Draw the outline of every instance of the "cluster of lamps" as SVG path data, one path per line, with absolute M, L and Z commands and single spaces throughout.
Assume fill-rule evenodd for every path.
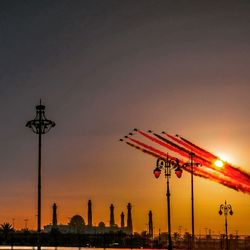
M 225 225 L 226 241 L 226 250 L 229 250 L 228 234 L 228 227 L 227 218 L 228 214 L 232 216 L 233 214 L 232 206 L 225 201 L 225 203 L 220 205 L 219 214 L 220 215 L 224 214 L 225 220 Z
M 173 248 L 171 236 L 171 221 L 170 200 L 170 196 L 169 179 L 171 175 L 171 170 L 174 170 L 177 177 L 181 178 L 183 169 L 181 168 L 186 167 L 190 167 L 191 169 L 191 198 L 192 228 L 191 249 L 195 248 L 194 247 L 194 198 L 193 181 L 193 177 L 194 167 L 198 167 L 202 165 L 193 161 L 195 154 L 192 152 L 190 152 L 190 162 L 185 163 L 181 166 L 178 158 L 175 158 L 175 159 L 167 157 L 167 159 L 159 158 L 158 158 L 156 163 L 156 167 L 153 172 L 155 177 L 159 178 L 160 175 L 162 170 L 164 170 L 166 181 L 167 179 L 167 189 L 166 194 L 167 198 L 168 228 L 168 250 L 172 250 Z

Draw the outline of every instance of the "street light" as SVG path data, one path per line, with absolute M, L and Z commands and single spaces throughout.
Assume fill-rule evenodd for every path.
M 169 188 L 169 181 L 168 177 L 172 176 L 171 175 L 171 168 L 174 168 L 176 176 L 179 178 L 182 176 L 182 168 L 185 167 L 191 167 L 191 210 L 192 216 L 191 214 L 192 224 L 192 232 L 191 245 L 191 249 L 194 249 L 194 241 L 195 235 L 194 230 L 195 232 L 194 219 L 194 189 L 193 180 L 194 166 L 198 167 L 202 165 L 199 163 L 194 162 L 195 153 L 191 152 L 189 153 L 190 157 L 190 162 L 185 163 L 182 165 L 179 164 L 179 160 L 176 158 L 175 160 L 171 159 L 169 161 L 168 157 L 167 160 L 159 159 L 157 161 L 157 166 L 154 171 L 154 174 L 156 178 L 160 178 L 159 177 L 161 173 L 161 169 L 165 168 L 165 176 L 167 179 L 167 201 L 170 205 L 170 201 L 168 196 Z M 168 209 L 168 220 L 170 224 L 170 211 L 169 204 Z M 171 232 L 171 228 L 169 224 L 169 228 Z M 169 237 L 170 241 L 171 239 L 171 234 Z M 170 197 L 170 192 L 169 195 Z
M 225 203 L 220 205 L 219 215 L 222 215 L 224 212 L 225 221 L 225 225 L 226 241 L 226 250 L 229 250 L 228 237 L 227 226 L 228 228 L 227 219 L 228 212 L 232 217 L 233 213 L 232 206 L 225 201 Z
M 160 175 L 162 170 L 164 170 L 165 177 L 167 181 L 167 189 L 166 193 L 167 199 L 167 203 L 168 223 L 168 240 L 169 242 L 168 249 L 171 250 L 173 249 L 172 244 L 171 236 L 171 232 L 170 207 L 170 196 L 169 179 L 171 175 L 171 169 L 174 169 L 177 176 L 180 178 L 182 173 L 182 169 L 180 167 L 179 160 L 176 158 L 175 160 L 167 157 L 167 159 L 158 158 L 156 163 L 156 167 L 153 172 L 156 178 L 159 178 Z
M 38 249 L 41 249 L 40 239 L 41 225 L 41 144 L 42 134 L 46 134 L 53 127 L 55 127 L 55 122 L 48 120 L 45 116 L 45 106 L 41 104 L 41 100 L 40 99 L 40 104 L 36 106 L 36 115 L 35 119 L 31 120 L 26 123 L 26 127 L 32 128 L 30 129 L 39 136 L 38 141 L 38 206 L 37 227 L 37 241 Z

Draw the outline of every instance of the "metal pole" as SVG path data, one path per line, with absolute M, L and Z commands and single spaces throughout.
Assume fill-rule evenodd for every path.
M 39 105 L 36 106 L 36 115 L 35 119 L 31 120 L 26 123 L 26 127 L 29 127 L 34 133 L 38 134 L 38 177 L 37 175 L 38 181 L 38 186 L 37 193 L 38 191 L 37 206 L 37 246 L 38 250 L 42 249 L 41 248 L 41 154 L 42 138 L 42 134 L 44 134 L 48 132 L 52 127 L 55 127 L 55 122 L 54 122 L 45 118 L 45 106 L 41 104 L 41 99 Z
M 41 127 L 41 118 L 42 120 L 41 112 L 43 111 L 39 110 L 39 131 L 38 152 L 38 211 L 37 234 L 37 240 L 38 250 L 42 249 L 41 248 L 40 236 L 41 230 L 41 138 L 42 140 L 41 135 L 42 134 Z
M 227 225 L 227 213 L 223 213 L 225 214 L 225 224 L 226 238 L 226 250 L 229 250 L 228 240 L 228 236 Z
M 171 224 L 170 217 L 171 219 L 170 212 L 170 196 L 169 181 L 168 168 L 167 171 L 167 176 L 166 174 L 167 180 L 167 194 L 166 192 L 167 198 L 167 204 L 168 212 L 167 210 L 168 214 L 168 236 L 169 244 L 168 249 L 171 250 L 172 250 L 172 246 L 171 233 Z
M 194 247 L 194 198 L 193 183 L 193 159 L 194 153 L 190 153 L 191 163 L 191 202 L 192 218 L 192 232 L 191 245 L 191 249 L 195 248 Z

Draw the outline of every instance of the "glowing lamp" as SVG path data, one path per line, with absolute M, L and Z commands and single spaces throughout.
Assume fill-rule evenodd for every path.
M 153 172 L 155 177 L 155 178 L 159 178 L 159 177 L 161 173 L 161 171 L 159 167 L 156 167 Z
M 178 178 L 181 178 L 183 170 L 179 167 L 181 166 L 179 166 L 175 169 L 175 173 Z

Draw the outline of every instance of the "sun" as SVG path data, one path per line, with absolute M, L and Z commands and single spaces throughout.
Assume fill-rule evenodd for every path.
M 214 161 L 214 165 L 219 168 L 222 168 L 224 166 L 225 162 L 229 162 L 230 158 L 230 157 L 225 154 L 222 154 L 220 153 L 218 154 L 219 158 Z
M 220 159 L 217 159 L 214 163 L 215 166 L 219 168 L 222 168 L 224 166 L 224 162 Z

